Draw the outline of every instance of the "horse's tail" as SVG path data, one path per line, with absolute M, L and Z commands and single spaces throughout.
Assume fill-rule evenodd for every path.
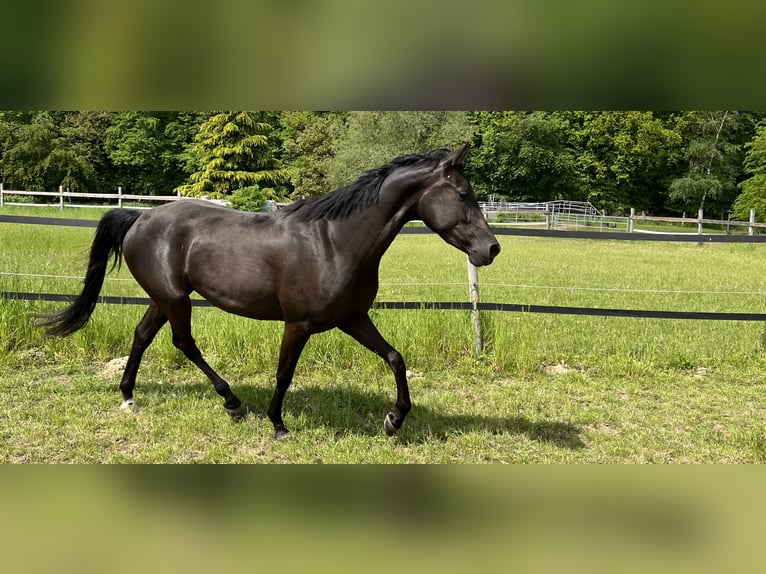
M 46 332 L 48 336 L 67 336 L 84 327 L 95 309 L 107 270 L 110 254 L 114 256 L 112 269 L 121 262 L 123 240 L 129 230 L 141 213 L 133 210 L 116 209 L 106 213 L 99 222 L 90 252 L 88 268 L 83 282 L 84 284 L 82 291 L 71 304 L 60 312 L 43 316 L 38 326 L 47 327 Z

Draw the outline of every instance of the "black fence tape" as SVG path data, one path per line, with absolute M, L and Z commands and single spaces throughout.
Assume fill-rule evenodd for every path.
M 756 313 L 702 312 L 613 309 L 554 306 L 500 303 L 477 303 L 476 309 L 486 311 L 555 314 L 612 317 L 648 318 L 698 320 L 755 321 L 766 321 L 766 314 Z M 373 304 L 373 309 L 394 310 L 474 310 L 474 305 L 469 302 L 392 302 L 378 301 Z M 25 301 L 38 301 L 71 303 L 77 295 L 64 294 L 0 291 L 0 298 L 8 300 Z M 100 296 L 98 302 L 104 304 L 137 305 L 149 305 L 151 299 L 143 297 Z M 192 299 L 192 307 L 213 307 L 209 302 L 199 299 Z
M 574 239 L 586 239 L 683 242 L 704 243 L 759 243 L 766 242 L 766 234 L 748 235 L 736 234 L 705 234 L 701 235 L 694 233 L 656 233 L 596 231 L 571 231 L 524 228 L 492 227 L 493 232 L 497 235 L 526 236 L 533 237 L 550 237 Z M 0 215 L 0 223 L 12 223 L 63 226 L 85 227 L 95 228 L 99 222 L 95 220 L 87 220 L 30 216 Z M 429 234 L 433 233 L 430 229 L 420 226 L 405 226 L 400 233 L 405 234 Z

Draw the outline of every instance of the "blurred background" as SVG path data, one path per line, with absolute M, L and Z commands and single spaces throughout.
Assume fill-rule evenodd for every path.
M 553 572 L 746 572 L 759 570 L 763 473 L 742 467 L 623 466 L 411 467 L 382 466 L 336 467 L 46 467 L 5 467 L 0 475 L 0 548 L 5 566 L 23 572 L 141 571 L 226 572 L 268 569 L 320 572 L 397 571 L 463 572 L 483 570 Z
M 575 3 L 434 0 L 361 3 L 344 0 L 242 2 L 226 0 L 214 3 L 183 0 L 117 2 L 75 1 L 5 2 L 1 8 L 3 48 L 0 52 L 0 109 L 312 109 L 759 109 L 766 93 L 760 40 L 766 5 L 746 0 L 685 2 L 583 0 Z

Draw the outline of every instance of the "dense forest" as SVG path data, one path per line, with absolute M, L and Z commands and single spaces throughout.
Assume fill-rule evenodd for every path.
M 466 170 L 479 197 L 517 201 L 582 200 L 609 214 L 623 213 L 630 208 L 653 215 L 695 214 L 700 207 L 710 214 L 746 219 L 751 208 L 766 219 L 766 114 L 734 111 L 691 111 L 669 112 L 635 111 L 382 112 L 364 111 L 340 112 L 196 112 L 0 111 L 0 180 L 6 189 L 55 190 L 60 186 L 82 192 L 112 192 L 120 185 L 127 193 L 187 195 L 229 199 L 236 208 L 257 209 L 266 199 L 287 200 L 328 192 L 356 178 L 360 174 L 399 155 L 473 142 Z

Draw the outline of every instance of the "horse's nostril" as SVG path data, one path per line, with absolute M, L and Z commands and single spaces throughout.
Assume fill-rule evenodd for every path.
M 489 251 L 490 255 L 493 259 L 498 255 L 501 249 L 499 243 L 493 243 L 490 247 Z

